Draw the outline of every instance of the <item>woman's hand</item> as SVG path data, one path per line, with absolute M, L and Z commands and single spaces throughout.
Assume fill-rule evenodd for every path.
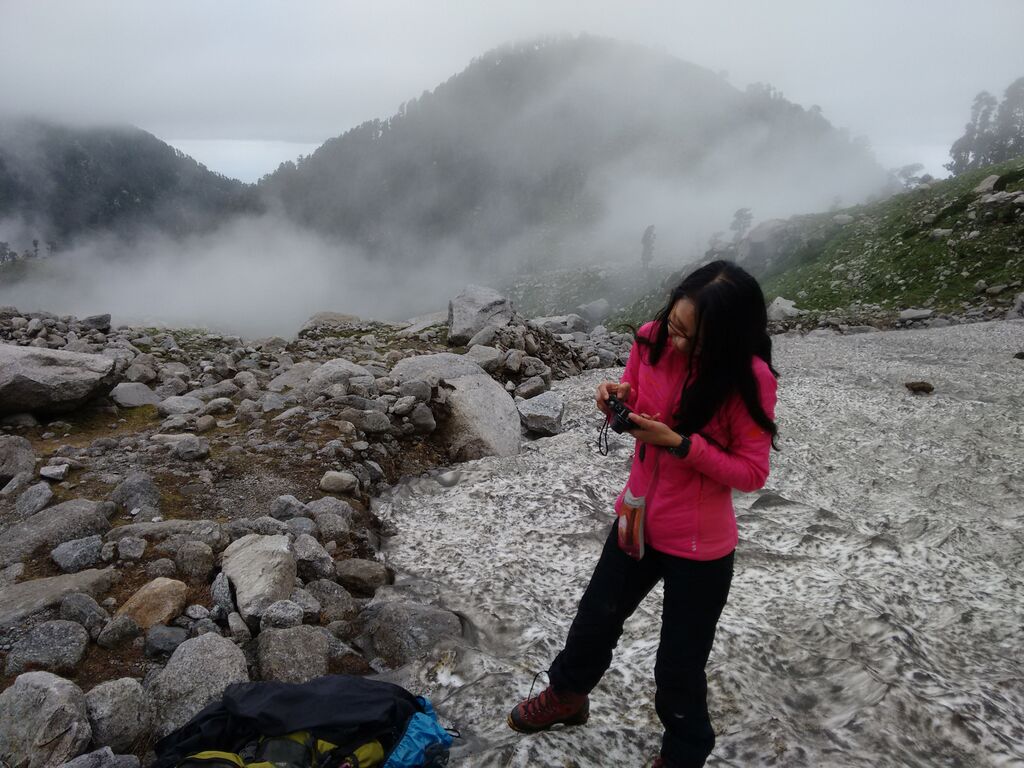
M 625 402 L 628 398 L 630 391 L 630 384 L 627 382 L 617 382 L 607 381 L 598 385 L 596 396 L 596 401 L 598 409 L 606 416 L 610 415 L 607 403 L 607 399 L 610 394 L 614 394 L 620 401 Z
M 638 426 L 628 433 L 638 440 L 655 446 L 670 447 L 679 445 L 681 441 L 681 436 L 667 425 L 657 420 L 660 416 L 660 413 L 652 416 L 633 412 L 628 417 Z

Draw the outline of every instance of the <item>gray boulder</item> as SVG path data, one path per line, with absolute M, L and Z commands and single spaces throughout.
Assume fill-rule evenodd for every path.
M 23 521 L 8 528 L 0 540 L 0 568 L 24 560 L 41 548 L 51 549 L 64 542 L 107 532 L 111 527 L 106 514 L 106 508 L 102 504 L 84 499 L 73 499 L 43 510 Z
M 75 593 L 66 596 L 60 603 L 60 619 L 76 622 L 85 628 L 91 639 L 96 640 L 109 619 L 109 614 L 96 601 L 92 596 L 84 593 Z
M 336 562 L 336 573 L 338 581 L 347 589 L 353 593 L 368 596 L 373 594 L 378 588 L 387 584 L 390 580 L 386 566 L 379 561 L 357 558 L 351 558 Z
M 96 642 L 100 647 L 108 649 L 115 649 L 123 647 L 142 634 L 143 630 L 130 615 L 118 615 L 108 622 L 99 634 Z
M 0 414 L 28 412 L 51 413 L 71 411 L 93 399 L 107 394 L 117 382 L 118 376 L 115 360 L 99 355 L 8 344 L 0 344 Z
M 483 286 L 468 285 L 449 302 L 447 323 L 448 327 L 448 344 L 452 346 L 465 345 L 479 331 L 486 325 L 500 327 L 508 325 L 512 321 L 513 311 L 511 302 L 495 290 Z
M 162 399 L 146 384 L 139 382 L 122 382 L 113 388 L 110 394 L 111 399 L 119 406 L 123 408 L 133 408 L 148 405 L 158 405 Z
M 344 471 L 327 471 L 321 479 L 318 487 L 323 491 L 331 493 L 349 493 L 358 490 L 358 478 L 350 472 Z
M 90 690 L 85 696 L 89 721 L 92 729 L 94 746 L 108 747 L 117 752 L 130 752 L 151 732 L 153 715 L 151 701 L 140 683 L 132 678 L 121 678 L 102 683 Z
M 292 495 L 283 495 L 276 498 L 271 506 L 270 515 L 275 518 L 281 520 L 287 520 L 294 517 L 300 517 L 308 515 L 309 511 L 307 506 Z
M 565 409 L 564 399 L 560 394 L 548 391 L 526 400 L 519 402 L 517 406 L 522 424 L 529 432 L 545 435 L 554 435 L 562 432 L 562 420 Z
M 52 559 L 64 573 L 76 572 L 90 568 L 102 562 L 101 552 L 103 545 L 103 540 L 101 536 L 95 535 L 62 543 L 52 550 L 50 554 Z
M 311 401 L 329 391 L 343 394 L 348 393 L 352 379 L 373 380 L 373 375 L 364 367 L 343 358 L 337 358 L 325 362 L 310 375 L 309 379 L 303 388 L 303 392 L 306 398 Z
M 541 376 L 533 376 L 526 379 L 515 388 L 515 394 L 520 397 L 526 399 L 534 398 L 547 390 L 547 386 L 544 380 Z
M 101 594 L 110 588 L 113 578 L 113 569 L 83 571 L 78 573 L 25 581 L 7 586 L 0 590 L 0 627 L 6 627 L 45 609 L 57 607 L 70 594 L 81 592 L 93 595 Z
M 303 609 L 296 603 L 290 600 L 279 600 L 267 607 L 260 620 L 260 631 L 262 632 L 268 629 L 284 629 L 302 625 L 304 616 Z
M 18 498 L 15 504 L 15 511 L 18 519 L 23 520 L 43 510 L 52 499 L 54 494 L 48 482 L 39 482 L 26 489 Z
M 146 631 L 144 649 L 145 655 L 151 658 L 162 658 L 170 656 L 188 637 L 188 630 L 181 627 L 158 624 L 151 627 Z
M 359 613 L 359 604 L 344 587 L 332 581 L 324 579 L 307 583 L 306 590 L 320 603 L 320 611 L 324 621 L 329 622 L 352 619 Z
M 327 633 L 321 629 L 307 625 L 281 629 L 267 629 L 259 635 L 257 653 L 261 679 L 293 683 L 300 683 L 327 674 L 330 649 Z
M 448 445 L 451 456 L 456 461 L 466 461 L 493 455 L 501 457 L 517 455 L 520 448 L 520 428 L 518 414 L 513 400 L 500 384 L 487 375 L 482 373 L 477 375 L 463 376 L 449 381 L 452 391 L 448 393 L 447 400 L 452 415 L 445 428 L 446 432 L 443 438 Z
M 503 353 L 495 347 L 475 344 L 465 353 L 465 357 L 470 359 L 481 367 L 486 373 L 493 373 L 499 369 L 503 355 Z
M 934 311 L 930 309 L 920 309 L 910 308 L 900 312 L 899 317 L 900 320 L 908 321 L 921 320 L 929 318 L 934 314 Z
M 192 520 L 175 519 L 155 522 L 136 523 L 115 527 L 106 536 L 106 541 L 118 541 L 130 537 L 144 539 L 151 544 L 162 544 L 165 549 L 176 549 L 186 541 L 192 540 L 204 542 L 215 551 L 223 549 L 227 541 L 224 531 L 218 523 L 208 520 Z
M 381 658 L 391 667 L 398 667 L 426 654 L 442 641 L 459 639 L 462 635 L 461 621 L 455 614 L 442 609 L 402 600 L 391 600 L 369 605 L 363 614 L 366 622 L 365 636 L 372 654 Z
M 450 380 L 464 376 L 486 374 L 481 366 L 465 355 L 444 352 L 405 358 L 397 362 L 390 373 L 390 377 L 400 384 L 411 381 L 417 381 L 433 387 L 443 380 Z
M 121 509 L 127 512 L 133 509 L 147 506 L 159 509 L 160 501 L 160 494 L 151 476 L 143 471 L 131 471 L 115 489 L 111 496 L 111 500 Z
M 89 642 L 89 636 L 84 627 L 75 622 L 63 620 L 53 620 L 37 625 L 13 645 L 7 657 L 5 671 L 5 675 L 17 675 L 29 670 L 40 669 L 53 672 L 72 673 L 83 658 Z
M 92 737 L 84 696 L 81 690 L 71 682 L 49 672 L 37 671 L 21 674 L 13 684 L 0 694 L 0 762 L 15 768 L 53 768 L 81 754 L 87 747 Z
M 189 395 L 182 395 L 178 396 L 171 396 L 158 403 L 157 407 L 158 411 L 161 416 L 196 414 L 200 413 L 204 407 L 204 402 L 197 397 Z
M 60 768 L 139 768 L 141 762 L 135 755 L 116 755 L 108 746 L 80 756 L 63 764 Z
M 8 435 L 0 435 L 0 486 L 5 485 L 18 475 L 25 473 L 31 475 L 34 471 L 36 459 L 30 442 L 24 437 Z
M 603 323 L 611 313 L 611 305 L 607 299 L 601 298 L 577 307 L 577 313 L 583 317 L 591 326 L 595 326 L 600 323 Z
M 796 308 L 795 302 L 779 296 L 774 299 L 768 306 L 767 311 L 769 320 L 778 322 L 804 314 L 804 311 Z
M 244 653 L 231 641 L 213 633 L 206 633 L 183 643 L 175 650 L 164 669 L 154 676 L 150 691 L 155 707 L 155 736 L 162 737 L 184 724 L 209 703 L 220 696 L 228 685 L 250 681 Z
M 186 541 L 180 546 L 175 554 L 175 563 L 177 571 L 185 580 L 205 583 L 212 572 L 215 564 L 215 553 L 209 545 L 200 541 Z
M 1024 292 L 1016 294 L 1012 307 L 1008 310 L 1006 317 L 1007 320 L 1020 319 L 1024 319 Z
M 577 314 L 570 314 L 558 316 L 540 317 L 529 320 L 529 325 L 542 329 L 554 334 L 569 334 L 577 332 L 581 332 L 585 333 L 588 329 L 589 325 L 585 319 Z
M 297 574 L 305 581 L 330 578 L 334 576 L 335 571 L 333 559 L 319 542 L 312 536 L 304 534 L 296 537 L 293 548 L 297 562 Z
M 235 541 L 224 550 L 222 557 L 222 570 L 234 588 L 238 611 L 248 623 L 258 625 L 259 619 L 268 606 L 278 600 L 286 600 L 294 591 L 297 569 L 296 560 L 287 536 L 282 535 L 264 536 L 257 534 L 250 534 Z

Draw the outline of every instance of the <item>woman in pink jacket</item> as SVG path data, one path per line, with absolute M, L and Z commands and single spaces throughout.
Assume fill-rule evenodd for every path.
M 764 296 L 755 278 L 731 262 L 717 261 L 693 271 L 674 290 L 657 317 L 639 328 L 621 382 L 602 382 L 596 393 L 597 408 L 609 416 L 608 395 L 613 395 L 630 407 L 636 446 L 628 483 L 614 503 L 618 514 L 642 497 L 645 548 L 639 560 L 619 547 L 618 525 L 613 526 L 562 650 L 549 668 L 549 688 L 515 706 L 507 720 L 513 729 L 531 734 L 557 724 L 580 725 L 589 717 L 589 694 L 607 669 L 625 621 L 659 580 L 664 580 L 664 603 L 660 643 L 655 666 L 656 709 L 665 729 L 660 753 L 653 766 L 702 767 L 716 742 L 707 709 L 705 667 L 731 583 L 737 531 L 731 490 L 750 492 L 763 487 L 769 471 L 769 453 L 777 433 L 774 417 L 777 372 L 773 370 Z

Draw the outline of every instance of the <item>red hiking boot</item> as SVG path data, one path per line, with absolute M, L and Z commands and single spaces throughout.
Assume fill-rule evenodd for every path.
M 515 706 L 507 718 L 507 722 L 510 728 L 521 733 L 533 733 L 546 730 L 557 724 L 580 725 L 586 723 L 589 717 L 589 698 L 586 694 L 558 693 L 549 686 L 537 696 L 528 698 Z

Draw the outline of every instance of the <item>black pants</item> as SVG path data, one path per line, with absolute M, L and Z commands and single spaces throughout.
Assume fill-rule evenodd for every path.
M 634 560 L 619 549 L 614 525 L 579 607 L 563 648 L 548 671 L 553 688 L 582 694 L 591 692 L 608 668 L 624 623 L 659 580 L 664 579 L 664 601 L 660 642 L 655 666 L 656 710 L 665 728 L 661 753 L 670 766 L 703 766 L 715 743 L 706 702 L 707 687 L 705 666 L 712 647 L 717 623 L 728 596 L 733 572 L 734 553 L 713 561 L 696 561 L 665 554 L 648 547 L 642 560 Z

